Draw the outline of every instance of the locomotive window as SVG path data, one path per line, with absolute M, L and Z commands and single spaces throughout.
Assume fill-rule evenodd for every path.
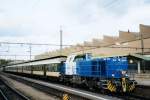
M 74 60 L 74 61 L 78 61 L 83 60 L 85 59 L 85 55 L 78 55 L 80 56 L 76 56 Z
M 72 59 L 70 56 L 69 63 Z

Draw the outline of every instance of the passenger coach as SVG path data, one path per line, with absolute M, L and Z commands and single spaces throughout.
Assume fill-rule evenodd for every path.
M 4 69 L 4 71 L 9 72 L 14 72 L 27 74 L 31 74 L 43 76 L 56 77 L 60 77 L 60 73 L 61 67 L 64 61 L 65 63 L 66 59 L 66 56 L 55 56 L 57 57 L 53 57 L 45 59 L 41 59 L 37 60 L 29 61 L 21 63 L 20 63 L 9 65 Z

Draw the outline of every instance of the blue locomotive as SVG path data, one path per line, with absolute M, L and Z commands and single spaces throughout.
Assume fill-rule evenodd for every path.
M 64 81 L 73 83 L 74 84 L 81 84 L 85 85 L 90 88 L 98 88 L 102 90 L 108 90 L 112 92 L 118 92 L 116 91 L 123 92 L 129 92 L 134 90 L 136 83 L 136 81 L 132 80 L 130 80 L 127 74 L 128 66 L 128 62 L 126 57 L 116 57 L 98 58 L 92 58 L 91 54 L 87 54 L 83 55 L 72 55 L 68 57 L 63 67 L 62 68 L 61 73 L 63 77 Z

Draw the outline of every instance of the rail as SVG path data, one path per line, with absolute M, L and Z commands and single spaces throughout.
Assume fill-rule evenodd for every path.
M 0 76 L 0 100 L 31 100 L 29 98 L 18 91 L 12 87 L 6 82 L 5 83 L 5 79 L 4 81 Z

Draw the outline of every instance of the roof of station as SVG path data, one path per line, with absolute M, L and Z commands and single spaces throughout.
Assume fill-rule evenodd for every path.
M 129 57 L 134 57 L 134 58 L 143 60 L 150 61 L 150 57 L 144 56 L 146 55 L 134 54 L 125 54 L 121 55 L 117 55 L 105 56 L 100 56 L 101 58 L 108 57 L 117 57 L 115 56 L 122 57 L 126 57 L 124 56 Z M 93 58 L 95 58 L 99 57 L 97 56 L 95 57 Z

